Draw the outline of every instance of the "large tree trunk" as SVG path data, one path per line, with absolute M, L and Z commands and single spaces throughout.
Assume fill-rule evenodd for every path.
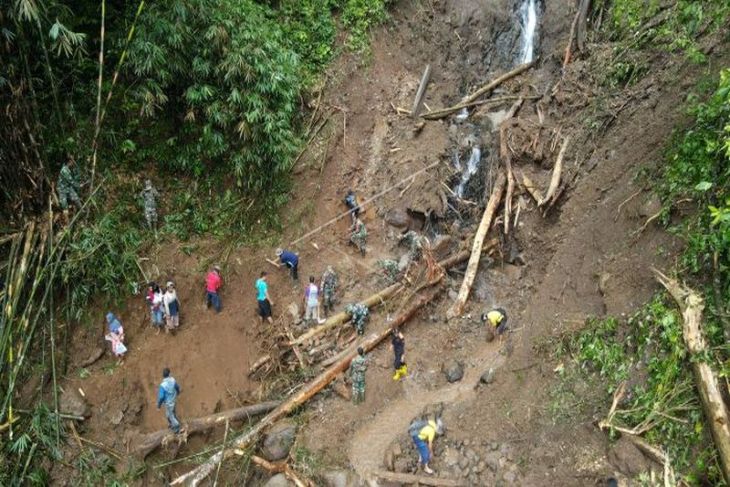
M 198 467 L 174 480 L 170 485 L 184 484 L 194 486 L 204 479 L 215 469 L 219 462 L 252 445 L 267 428 L 280 419 L 288 415 L 292 411 L 306 402 L 336 378 L 339 374 L 347 369 L 356 352 L 352 351 L 307 384 L 294 395 L 282 403 L 258 422 L 253 428 L 236 438 L 232 444 L 232 448 L 223 450 L 214 455 Z M 390 331 L 392 327 L 404 325 L 420 308 L 434 299 L 442 291 L 442 287 L 438 286 L 421 296 L 405 311 L 383 329 L 368 336 L 361 341 L 359 345 L 367 351 L 371 350 L 390 335 Z
M 690 363 L 693 370 L 702 405 L 718 452 L 725 482 L 730 485 L 730 419 L 717 380 L 712 369 L 704 357 L 710 353 L 701 328 L 704 305 L 703 299 L 694 291 L 681 285 L 677 281 L 666 276 L 658 270 L 654 270 L 658 281 L 663 285 L 676 301 L 682 312 L 684 321 L 683 328 L 683 337 L 690 354 Z
M 505 185 L 505 174 L 501 171 L 496 181 L 481 221 L 475 236 L 469 261 L 463 281 L 458 295 L 455 301 L 447 313 L 447 317 L 452 318 L 460 315 L 467 300 L 477 271 L 481 255 L 484 240 L 493 220 L 502 197 Z
M 239 408 L 211 415 L 205 417 L 192 419 L 184 423 L 186 430 L 186 435 L 190 435 L 208 430 L 217 426 L 223 425 L 227 422 L 238 421 L 244 420 L 256 415 L 267 413 L 277 407 L 282 402 L 278 401 L 270 401 Z M 136 446 L 132 449 L 131 454 L 141 459 L 143 459 L 162 444 L 175 440 L 178 437 L 168 429 L 166 429 L 144 435 L 141 439 L 136 442 Z

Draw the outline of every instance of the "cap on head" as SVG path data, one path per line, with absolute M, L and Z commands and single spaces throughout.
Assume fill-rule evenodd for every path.
M 163 378 L 166 378 L 170 376 L 170 369 L 166 367 L 164 369 L 163 367 L 162 374 Z
M 213 268 L 214 270 L 219 272 L 221 271 L 221 267 L 218 265 L 214 265 Z
M 167 281 L 166 286 L 168 288 L 173 287 L 174 289 L 174 282 L 172 281 Z
M 360 356 L 363 356 L 365 353 L 364 349 L 362 348 L 364 347 L 359 347 L 358 346 L 357 351 Z
M 115 318 L 115 316 L 112 312 L 108 312 L 106 315 L 106 319 L 107 323 L 111 323 Z
M 277 256 L 281 256 L 283 253 L 283 249 L 281 248 L 277 248 L 275 252 Z

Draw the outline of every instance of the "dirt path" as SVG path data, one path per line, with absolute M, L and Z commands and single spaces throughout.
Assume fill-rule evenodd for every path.
M 443 403 L 448 407 L 475 398 L 475 389 L 482 374 L 490 368 L 497 369 L 505 364 L 505 357 L 501 352 L 498 344 L 494 343 L 481 349 L 465 371 L 464 378 L 459 382 L 431 390 L 426 390 L 415 381 L 409 379 L 404 382 L 404 394 L 379 411 L 365 424 L 356 430 L 349 444 L 348 453 L 351 464 L 361 478 L 366 479 L 370 485 L 378 485 L 377 480 L 369 477 L 371 472 L 382 469 L 383 458 L 387 448 L 396 438 L 407 430 L 409 422 L 428 405 Z

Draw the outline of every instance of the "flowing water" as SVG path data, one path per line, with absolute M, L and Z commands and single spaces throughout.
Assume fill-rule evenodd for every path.
M 521 41 L 520 64 L 531 62 L 534 58 L 534 48 L 535 36 L 537 28 L 537 0 L 525 0 L 520 9 L 520 19 L 522 31 Z
M 466 166 L 462 172 L 460 181 L 456 188 L 455 193 L 459 198 L 463 198 L 466 186 L 472 176 L 477 172 L 481 158 L 481 150 L 479 146 L 476 145 L 472 147 L 471 154 Z M 456 158 L 458 162 L 458 154 Z

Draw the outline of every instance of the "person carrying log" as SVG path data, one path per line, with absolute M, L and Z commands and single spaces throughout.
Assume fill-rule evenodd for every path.
M 364 334 L 365 326 L 369 318 L 369 311 L 368 307 L 360 303 L 353 304 L 346 305 L 345 311 L 351 315 L 351 320 L 352 324 L 356 330 L 358 335 L 362 336 Z
M 209 309 L 211 304 L 218 314 L 221 309 L 221 302 L 219 294 L 219 291 L 223 284 L 220 265 L 215 265 L 211 271 L 207 275 L 205 280 L 206 290 L 206 305 Z
M 360 218 L 356 217 L 354 222 L 351 228 L 350 242 L 357 247 L 363 257 L 366 253 L 367 230 L 364 224 Z
M 349 374 L 352 382 L 352 400 L 355 405 L 364 402 L 365 394 L 365 374 L 368 365 L 364 349 L 362 347 L 358 347 L 357 352 L 357 356 L 352 359 L 349 370 Z
M 405 339 L 403 334 L 398 327 L 392 329 L 391 346 L 394 353 L 394 368 L 395 372 L 393 376 L 393 380 L 397 381 L 406 376 L 407 374 L 407 366 L 405 362 Z
M 322 300 L 325 318 L 331 312 L 334 308 L 335 297 L 337 285 L 337 275 L 332 266 L 328 266 L 321 280 L 321 287 L 323 296 Z
M 428 466 L 433 455 L 433 442 L 436 436 L 444 434 L 444 426 L 441 419 L 431 420 L 424 420 L 420 419 L 412 422 L 409 426 L 408 430 L 419 454 L 418 466 L 423 466 L 424 470 L 427 474 L 432 474 L 435 472 Z
M 290 269 L 290 273 L 292 280 L 297 281 L 298 279 L 298 266 L 299 258 L 297 254 L 293 252 L 279 248 L 276 250 L 276 254 L 279 258 L 281 263 Z
M 503 334 L 507 328 L 507 316 L 506 311 L 502 308 L 496 308 L 486 313 L 483 313 L 481 317 L 482 322 L 486 323 L 489 327 L 488 332 L 488 336 L 493 336 L 495 330 L 501 341 Z M 489 337 L 487 341 L 492 341 Z
M 272 302 L 269 296 L 267 280 L 267 271 L 262 271 L 258 280 L 256 281 L 255 285 L 257 292 L 257 298 L 258 308 L 261 324 L 265 318 L 270 324 L 273 324 L 272 313 Z
M 181 432 L 181 426 L 176 414 L 176 400 L 181 391 L 179 385 L 174 378 L 170 374 L 170 369 L 165 367 L 162 372 L 163 379 L 159 386 L 157 404 L 158 411 L 164 402 L 165 407 L 166 417 L 170 429 L 173 433 L 177 434 Z

